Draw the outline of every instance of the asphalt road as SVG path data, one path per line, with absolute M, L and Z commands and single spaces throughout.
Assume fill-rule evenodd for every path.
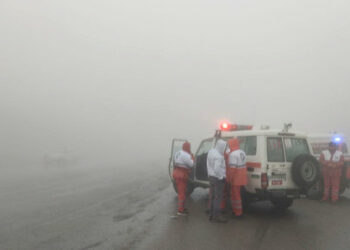
M 2 170 L 0 177 L 0 250 L 29 249 L 79 249 L 248 249 L 350 249 L 350 192 L 346 191 L 338 204 L 327 204 L 305 199 L 295 201 L 292 207 L 285 213 L 277 213 L 268 202 L 256 203 L 245 212 L 245 217 L 241 220 L 231 219 L 227 224 L 218 224 L 210 223 L 205 212 L 208 197 L 207 190 L 197 188 L 186 203 L 191 214 L 187 217 L 175 217 L 176 196 L 163 169 L 159 166 L 137 169 L 125 166 L 121 169 L 112 166 L 104 167 L 49 169 L 31 169 L 24 171 Z

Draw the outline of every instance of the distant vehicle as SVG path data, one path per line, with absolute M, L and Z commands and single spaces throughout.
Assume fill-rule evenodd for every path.
M 311 145 L 312 153 L 315 157 L 319 160 L 322 151 L 327 150 L 329 142 L 334 141 L 338 146 L 338 150 L 342 151 L 345 161 L 345 166 L 342 173 L 340 187 L 339 194 L 343 194 L 346 188 L 350 187 L 350 179 L 347 179 L 347 171 L 350 171 L 350 155 L 348 151 L 348 145 L 345 136 L 341 134 L 311 134 L 307 136 Z M 320 181 L 315 184 L 309 191 L 308 196 L 311 198 L 318 199 L 322 196 L 323 192 L 323 179 L 321 175 Z
M 305 134 L 288 132 L 288 125 L 283 131 L 279 130 L 271 130 L 267 129 L 253 130 L 252 126 L 223 123 L 216 132 L 214 136 L 203 140 L 200 145 L 195 154 L 195 167 L 190 176 L 190 181 L 187 192 L 189 195 L 197 187 L 209 187 L 207 171 L 207 154 L 210 149 L 214 147 L 218 139 L 228 140 L 235 137 L 239 139 L 241 149 L 244 150 L 247 156 L 247 163 L 248 183 L 242 190 L 242 196 L 244 204 L 254 201 L 263 200 L 270 200 L 277 209 L 286 209 L 292 205 L 294 199 L 298 198 L 302 195 L 306 195 L 308 191 L 315 183 L 319 182 L 320 176 L 320 168 L 317 159 L 311 155 L 311 147 Z M 173 183 L 172 175 L 173 167 L 173 154 L 180 149 L 185 140 L 181 139 L 174 139 L 172 143 L 171 155 L 169 165 L 169 176 Z

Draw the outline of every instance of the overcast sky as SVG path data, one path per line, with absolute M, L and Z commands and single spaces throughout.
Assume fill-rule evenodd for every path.
M 268 124 L 272 127 L 282 128 L 282 123 L 292 121 L 296 130 L 310 132 L 322 132 L 341 131 L 350 136 L 348 108 L 350 104 L 349 70 L 350 46 L 350 2 L 345 0 L 324 1 L 320 0 L 287 1 L 275 0 L 178 0 L 174 1 L 154 0 L 75 0 L 38 1 L 0 0 L 0 164 L 14 164 L 19 161 L 40 161 L 43 155 L 68 150 L 87 161 L 119 163 L 130 160 L 139 162 L 153 160 L 167 160 L 171 137 L 187 138 L 196 145 L 202 138 L 211 136 L 219 119 L 227 119 L 238 123 L 259 124 Z

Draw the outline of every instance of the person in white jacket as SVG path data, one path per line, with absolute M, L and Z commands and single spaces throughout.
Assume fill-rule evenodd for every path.
M 222 199 L 225 182 L 226 174 L 226 167 L 224 157 L 224 153 L 226 145 L 226 142 L 220 139 L 216 142 L 216 146 L 208 152 L 207 163 L 207 170 L 210 184 L 210 188 L 212 192 L 210 215 L 209 219 L 214 222 L 222 223 L 223 222 L 227 222 L 227 219 L 222 216 L 220 210 L 220 204 Z

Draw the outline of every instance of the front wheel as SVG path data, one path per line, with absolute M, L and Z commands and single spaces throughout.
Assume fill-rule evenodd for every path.
M 289 208 L 293 203 L 293 199 L 284 197 L 282 198 L 272 198 L 271 201 L 273 205 L 274 205 L 277 210 L 283 211 Z

